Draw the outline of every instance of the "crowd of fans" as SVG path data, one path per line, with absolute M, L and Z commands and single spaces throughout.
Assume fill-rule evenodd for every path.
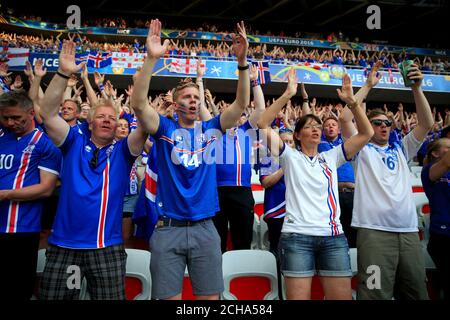
M 332 50 L 317 49 L 304 47 L 292 47 L 272 46 L 263 44 L 249 46 L 248 59 L 265 60 L 275 64 L 293 64 L 304 63 L 328 65 L 344 65 L 349 68 L 368 68 L 378 61 L 382 61 L 384 69 L 398 70 L 398 64 L 405 59 L 412 59 L 425 74 L 442 74 L 450 72 L 450 65 L 448 59 L 437 58 L 433 61 L 430 57 L 412 56 L 403 52 L 399 54 L 391 53 L 386 50 L 371 52 L 365 51 L 343 50 L 339 48 Z M 223 41 L 219 42 L 211 41 L 189 41 L 178 39 L 172 39 L 165 55 L 167 57 L 200 57 L 204 59 L 235 60 L 236 58 L 231 49 L 230 43 Z M 26 35 L 9 34 L 2 32 L 0 36 L 3 46 L 29 48 L 33 52 L 58 53 L 61 47 L 62 34 L 49 38 Z M 146 53 L 145 45 L 137 39 L 130 43 L 120 43 L 100 42 L 91 40 L 85 35 L 76 34 L 75 39 L 77 52 L 93 51 Z
M 268 49 L 261 45 L 249 50 L 244 24 L 238 24 L 238 35 L 233 38 L 233 47 L 220 43 L 221 50 L 237 57 L 239 77 L 235 101 L 218 100 L 203 84 L 204 67 L 198 62 L 196 80 L 185 79 L 174 89 L 158 95 L 148 96 L 153 68 L 160 57 L 180 50 L 181 44 L 174 41 L 161 44 L 159 20 L 152 20 L 146 46 L 148 54 L 142 67 L 137 68 L 129 88 L 122 93 L 100 73 L 94 72 L 94 86 L 90 83 L 87 67 L 75 63 L 76 47 L 89 46 L 86 38 L 77 37 L 78 42 L 17 36 L 4 40 L 23 44 L 30 40 L 39 46 L 43 41 L 59 50 L 59 68 L 45 91 L 40 82 L 47 72 L 40 59 L 33 68 L 28 61 L 24 72 L 30 85 L 27 91 L 22 77 L 9 74 L 7 62 L 0 62 L 2 137 L 11 149 L 25 140 L 15 137 L 32 133 L 39 138 L 44 130 L 62 155 L 60 203 L 52 230 L 41 287 L 43 299 L 75 299 L 75 293 L 66 288 L 65 263 L 71 265 L 82 259 L 91 292 L 95 299 L 124 299 L 124 273 L 126 262 L 122 239 L 127 243 L 133 224 L 119 225 L 130 207 L 136 206 L 138 185 L 158 195 L 159 214 L 153 226 L 151 270 L 154 299 L 180 298 L 180 288 L 187 263 L 196 296 L 201 299 L 216 299 L 223 288 L 221 252 L 226 242 L 219 227 L 219 219 L 229 220 L 234 249 L 249 249 L 250 242 L 236 240 L 252 233 L 252 222 L 244 233 L 236 230 L 230 217 L 220 217 L 231 200 L 253 220 L 253 203 L 242 198 L 246 192 L 253 199 L 250 187 L 251 165 L 244 155 L 227 168 L 217 168 L 206 161 L 198 161 L 197 153 L 205 153 L 210 144 L 221 143 L 243 151 L 247 139 L 240 129 L 257 130 L 267 137 L 266 144 L 253 140 L 249 152 L 258 166 L 262 153 L 278 165 L 276 171 L 260 175 L 266 189 L 273 187 L 266 178 L 279 180 L 284 175 L 286 183 L 282 198 L 286 220 L 275 227 L 278 239 L 268 236 L 280 253 L 273 252 L 285 277 L 288 299 L 310 299 L 313 272 L 319 271 L 328 299 L 351 299 L 349 247 L 357 245 L 347 240 L 349 223 L 339 222 L 341 204 L 336 203 L 336 194 L 355 193 L 355 210 L 357 214 L 358 240 L 367 242 L 358 246 L 358 263 L 365 266 L 380 262 L 390 273 L 389 287 L 374 291 L 364 284 L 368 276 L 365 267 L 359 269 L 358 297 L 362 299 L 393 299 L 395 284 L 399 284 L 399 298 L 427 299 L 422 247 L 417 234 L 417 218 L 413 200 L 407 161 L 421 158 L 417 152 L 423 139 L 427 144 L 449 134 L 450 110 L 432 111 L 421 88 L 423 75 L 417 64 L 412 66 L 408 77 L 415 82 L 413 88 L 415 108 L 408 113 L 402 104 L 385 103 L 382 110 L 373 108 L 365 98 L 381 77 L 381 67 L 395 63 L 387 52 L 374 53 L 371 58 L 340 50 L 322 52 L 305 50 L 288 53 L 278 46 L 270 54 L 284 58 L 290 54 L 306 60 L 361 63 L 373 59 L 373 66 L 363 87 L 354 96 L 350 76 L 344 75 L 338 95 L 341 102 L 331 103 L 310 97 L 303 83 L 297 96 L 298 81 L 293 67 L 289 72 L 286 91 L 272 100 L 264 98 L 256 67 L 248 65 L 248 58 L 264 58 Z M 356 163 L 353 181 L 343 181 L 336 171 L 350 160 Z M 146 180 L 134 171 L 144 157 L 158 169 L 147 167 Z M 203 57 L 200 53 L 211 49 L 198 42 L 182 48 Z M 42 151 L 33 137 L 28 145 L 24 144 L 23 158 L 34 150 Z M 224 132 L 219 143 L 209 132 L 209 128 Z M 230 173 L 234 184 L 219 182 L 227 177 L 219 171 Z M 401 255 L 402 259 L 383 259 L 387 249 L 390 254 Z M 435 153 L 435 161 L 448 159 L 448 153 Z M 380 218 L 382 227 L 362 223 Z M 16 245 L 24 239 L 0 238 Z M 193 132 L 192 142 L 178 132 Z M 296 243 L 308 246 L 308 250 L 292 249 Z M 444 171 L 432 179 L 437 181 L 449 171 L 447 166 Z M 379 203 L 380 207 L 366 206 L 365 200 Z M 125 187 L 129 198 L 125 202 L 116 194 L 125 194 Z M 18 262 L 8 258 L 4 269 Z M 448 220 L 448 211 L 435 213 Z M 244 224 L 244 213 L 234 221 Z M 392 184 L 386 183 L 385 177 L 398 180 Z M 6 201 L 17 201 L 0 192 Z M 75 199 L 70 198 L 75 194 L 86 195 Z M 273 211 L 263 218 L 274 218 Z M 49 195 L 42 192 L 35 199 Z M 446 252 L 440 249 L 435 258 Z M 396 220 L 393 214 L 398 214 L 402 221 Z M 33 274 L 36 268 L 27 266 Z M 30 292 L 20 292 L 22 298 Z M 333 132 L 334 140 L 327 140 Z M 365 184 L 370 178 L 374 184 Z M 157 189 L 151 187 L 157 181 Z

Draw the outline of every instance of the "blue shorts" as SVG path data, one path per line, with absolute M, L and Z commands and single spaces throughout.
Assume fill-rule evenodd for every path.
M 291 277 L 312 277 L 316 274 L 320 276 L 331 277 L 351 277 L 352 275 L 348 243 L 344 234 L 336 236 L 313 236 L 294 233 L 282 233 L 279 245 L 279 251 L 281 267 L 284 276 Z

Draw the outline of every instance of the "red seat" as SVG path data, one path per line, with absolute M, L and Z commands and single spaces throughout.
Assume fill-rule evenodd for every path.
M 264 190 L 263 186 L 259 184 L 251 184 L 251 190 L 254 191 L 260 191 Z
M 257 203 L 254 207 L 254 213 L 256 213 L 260 218 L 264 213 L 264 204 L 262 203 L 258 204 Z
M 183 300 L 195 300 L 195 296 L 193 292 L 192 285 L 190 278 L 191 277 L 185 276 L 184 276 L 183 280 L 182 299 Z
M 235 278 L 230 281 L 230 292 L 240 300 L 263 300 L 267 293 L 271 292 L 271 284 L 270 280 L 266 277 L 254 276 L 248 276 L 246 277 L 241 277 Z
M 325 295 L 321 284 L 320 279 L 316 274 L 312 279 L 311 290 L 311 300 L 324 300 Z
M 232 231 L 228 230 L 227 235 L 227 239 L 226 250 L 229 251 L 233 250 L 233 246 L 231 238 L 231 232 Z
M 125 279 L 125 288 L 126 300 L 134 300 L 134 298 L 138 296 L 142 291 L 142 282 L 138 278 L 127 276 Z
M 435 269 L 426 269 L 427 283 L 427 289 L 430 300 L 439 300 L 440 298 L 439 285 L 437 276 L 436 271 Z

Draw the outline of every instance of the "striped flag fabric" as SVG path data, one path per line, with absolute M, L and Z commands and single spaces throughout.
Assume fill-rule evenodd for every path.
M 103 68 L 108 66 L 112 64 L 112 53 L 110 52 L 106 52 L 102 53 L 94 51 L 92 51 L 88 53 L 87 67 L 96 68 Z
M 156 193 L 158 177 L 156 162 L 156 147 L 152 147 L 147 162 L 146 167 L 145 178 L 142 184 L 138 199 L 132 219 L 136 226 L 135 236 L 141 238 L 150 239 L 158 219 L 158 215 L 156 203 Z
M 0 47 L 0 56 L 8 62 L 8 66 L 12 67 L 17 66 L 25 66 L 27 59 L 28 61 L 29 55 L 29 49 L 25 48 L 16 48 L 4 47 Z
M 252 61 L 252 64 L 256 66 L 258 70 L 258 79 L 260 84 L 267 84 L 271 82 L 271 78 L 270 74 L 269 63 L 268 61 Z

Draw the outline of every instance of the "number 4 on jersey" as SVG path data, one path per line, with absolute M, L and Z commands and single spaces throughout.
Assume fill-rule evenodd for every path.
M 180 157 L 183 163 L 183 164 L 186 168 L 193 167 L 199 167 L 199 163 L 198 156 L 197 154 L 193 154 L 189 160 L 189 154 L 184 154 Z

